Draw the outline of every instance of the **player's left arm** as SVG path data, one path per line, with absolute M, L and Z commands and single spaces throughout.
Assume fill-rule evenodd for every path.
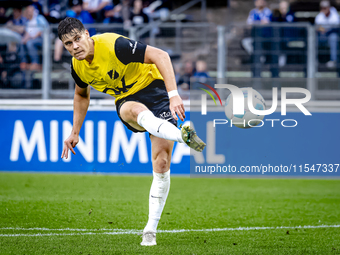
M 175 78 L 174 70 L 168 53 L 162 50 L 148 45 L 145 50 L 144 63 L 151 64 L 155 64 L 163 77 L 167 91 L 168 92 L 173 91 L 177 91 L 177 86 Z M 177 121 L 178 119 L 176 113 L 183 122 L 185 115 L 185 111 L 184 106 L 182 100 L 178 94 L 171 97 L 170 100 L 170 109 L 173 116 Z

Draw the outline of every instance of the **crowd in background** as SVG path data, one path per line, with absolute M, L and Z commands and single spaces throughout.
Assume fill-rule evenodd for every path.
M 185 62 L 174 63 L 175 76 L 178 87 L 179 92 L 183 100 L 184 99 L 189 99 L 190 93 L 190 89 L 196 89 L 202 86 L 198 83 L 207 83 L 213 86 L 214 82 L 209 75 L 208 72 L 207 64 L 203 57 L 198 57 L 198 60 L 194 61 L 190 60 L 183 61 Z
M 25 6 L 13 6 L 9 8 L 0 7 L 0 24 L 4 25 L 1 31 L 16 38 L 16 42 L 0 41 L 0 70 L 1 82 L 0 87 L 24 87 L 25 71 L 38 72 L 42 70 L 42 59 L 41 55 L 43 39 L 42 34 L 44 28 L 50 24 L 56 24 L 65 17 L 73 17 L 79 19 L 86 25 L 97 23 L 109 24 L 116 23 L 121 24 L 126 32 L 130 27 L 145 24 L 156 19 L 167 20 L 172 6 L 172 1 L 168 0 L 49 0 L 47 8 L 43 8 L 44 0 L 34 0 Z M 252 26 L 251 37 L 242 39 L 243 48 L 252 56 L 252 67 L 253 77 L 261 77 L 261 73 L 264 63 L 271 63 L 270 71 L 273 77 L 279 77 L 279 69 L 286 64 L 287 58 L 284 45 L 280 43 L 265 42 L 265 38 L 274 37 L 273 30 L 266 28 L 253 26 L 257 24 L 266 24 L 280 22 L 291 23 L 296 21 L 294 13 L 290 10 L 288 1 L 279 1 L 279 8 L 269 9 L 265 0 L 254 0 L 255 8 L 251 10 L 246 23 Z M 318 27 L 317 32 L 318 44 L 329 48 L 330 53 L 329 61 L 325 64 L 329 68 L 336 68 L 338 55 L 338 29 L 328 26 L 339 26 L 340 19 L 336 9 L 332 7 L 330 1 L 322 0 L 320 4 L 320 12 L 315 19 L 315 23 Z M 202 59 L 198 59 L 175 64 L 176 78 L 180 89 L 185 94 L 191 86 L 191 81 L 208 82 L 209 78 L 206 62 Z M 54 41 L 54 51 L 53 60 L 55 64 L 61 62 L 64 49 L 60 40 L 57 37 Z M 285 43 L 295 39 L 293 29 L 282 29 L 279 36 L 285 36 Z M 89 28 L 90 35 L 94 35 L 96 30 Z M 275 54 L 264 54 L 263 52 L 269 50 Z
M 299 28 L 290 27 L 282 28 L 273 28 L 254 26 L 252 29 L 252 38 L 246 38 L 241 42 L 246 51 L 252 55 L 252 67 L 253 77 L 261 77 L 262 67 L 264 63 L 269 63 L 272 77 L 279 77 L 279 68 L 284 66 L 287 60 L 286 51 L 286 44 L 290 41 L 296 40 L 296 36 L 299 32 Z M 337 68 L 338 56 L 338 39 L 340 20 L 338 12 L 335 8 L 331 6 L 331 1 L 324 0 L 320 2 L 320 11 L 315 18 L 314 22 L 317 27 L 317 34 L 318 46 L 329 49 L 329 59 L 326 64 L 327 68 L 332 69 Z M 247 21 L 248 25 L 255 25 L 259 24 L 263 25 L 280 22 L 291 23 L 296 21 L 295 14 L 290 10 L 289 1 L 280 1 L 279 8 L 272 10 L 268 9 L 266 0 L 254 0 L 255 8 L 250 11 Z M 279 38 L 284 38 L 284 43 L 278 43 L 273 40 L 274 37 Z M 264 54 L 265 51 L 270 51 L 274 54 Z
M 0 25 L 2 25 L 0 34 L 12 40 L 11 42 L 4 41 L 0 43 L 0 71 L 1 81 L 0 87 L 6 87 L 19 88 L 25 86 L 23 81 L 26 80 L 27 71 L 37 72 L 42 70 L 42 58 L 41 54 L 43 41 L 42 35 L 44 28 L 51 24 L 56 24 L 66 17 L 73 17 L 79 19 L 85 24 L 104 23 L 121 23 L 126 31 L 132 26 L 142 25 L 156 19 L 166 20 L 172 7 L 171 1 L 167 0 L 150 0 L 146 1 L 138 0 L 49 0 L 46 13 L 43 7 L 44 1 L 32 0 L 34 1 L 22 1 L 24 6 L 18 6 L 14 1 L 13 6 L 6 2 L 7 8 L 0 6 Z M 54 46 L 54 55 L 53 60 L 57 63 L 61 61 L 63 50 L 63 46 L 60 40 L 56 38 Z M 95 35 L 96 31 L 90 28 L 89 31 L 91 35 Z
M 15 0 L 12 6 L 8 8 L 2 7 L 0 1 L 0 24 L 4 24 L 14 16 L 14 9 L 24 11 L 19 15 L 26 16 L 25 9 L 32 4 L 39 14 L 43 15 L 49 24 L 59 23 L 61 19 L 72 16 L 83 18 L 85 22 L 94 23 L 105 23 L 109 22 L 124 23 L 129 23 L 132 25 L 136 25 L 146 23 L 151 19 L 155 19 L 159 18 L 165 20 L 172 6 L 171 0 L 147 0 L 143 1 L 131 0 L 49 0 L 46 12 L 43 11 L 44 0 L 32 0 L 31 2 L 27 0 L 25 6 L 16 6 Z M 11 6 L 7 2 L 6 6 Z M 20 2 L 25 3 L 25 1 Z

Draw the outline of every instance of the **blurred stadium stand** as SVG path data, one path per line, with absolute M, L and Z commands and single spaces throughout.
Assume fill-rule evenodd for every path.
M 271 23 L 264 26 L 250 26 L 245 23 L 246 18 L 253 5 L 253 0 L 235 0 L 221 1 L 189 0 L 187 1 L 170 1 L 172 6 L 167 20 L 155 19 L 150 23 L 127 28 L 121 23 L 87 25 L 87 29 L 94 29 L 97 34 L 105 32 L 115 32 L 160 48 L 168 52 L 172 59 L 176 73 L 179 78 L 183 75 L 184 66 L 186 61 L 194 63 L 199 60 L 206 62 L 208 78 L 204 81 L 212 85 L 216 83 L 227 83 L 239 86 L 251 86 L 259 90 L 266 98 L 271 97 L 271 87 L 304 87 L 310 90 L 314 99 L 331 100 L 340 98 L 340 64 L 333 69 L 326 68 L 326 63 L 329 59 L 329 48 L 318 46 L 316 28 L 313 24 L 315 16 L 319 13 L 319 1 L 291 1 L 291 9 L 295 14 L 297 22 L 293 23 Z M 18 65 L 17 48 L 9 43 L 17 40 L 13 34 L 9 33 L 5 24 L 0 27 L 1 40 L 0 45 L 1 62 L 0 69 L 1 74 L 0 93 L 0 98 L 44 98 L 73 98 L 74 82 L 70 74 L 70 64 L 71 58 L 67 51 L 63 51 L 61 61 L 53 62 L 54 47 L 57 28 L 57 24 L 52 24 L 53 19 L 49 18 L 50 26 L 43 31 L 43 47 L 39 52 L 43 62 L 42 71 L 21 71 Z M 198 88 L 202 78 L 193 76 L 195 70 L 194 66 L 190 80 L 189 87 Z M 271 9 L 277 8 L 278 1 L 266 1 Z M 93 91 L 92 96 L 96 98 L 106 98 L 105 94 Z M 0 1 L 0 8 L 7 7 L 4 1 Z M 181 86 L 181 91 L 185 94 L 188 88 Z M 261 33 L 265 28 L 268 32 L 265 37 Z M 260 50 L 253 45 L 261 44 Z M 338 50 L 338 63 L 340 63 L 340 54 Z M 278 61 L 282 55 L 285 61 Z M 332 6 L 338 7 L 335 1 Z M 8 7 L 5 12 L 11 11 Z

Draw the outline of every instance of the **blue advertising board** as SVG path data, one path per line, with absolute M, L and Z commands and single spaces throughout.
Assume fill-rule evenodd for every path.
M 225 119 L 224 112 L 210 112 L 203 117 L 199 112 L 187 113 L 187 119 L 191 118 L 199 136 L 208 143 L 203 153 L 192 153 L 185 144 L 175 143 L 172 160 L 171 172 L 175 174 L 192 174 L 215 175 L 219 169 L 221 174 L 230 175 L 255 175 L 262 176 L 266 175 L 295 176 L 323 176 L 327 177 L 340 176 L 339 164 L 340 160 L 338 147 L 340 143 L 339 127 L 340 123 L 340 113 L 312 113 L 312 116 L 306 116 L 301 113 L 290 113 L 283 119 L 294 119 L 298 124 L 294 127 L 290 127 L 296 122 L 286 121 L 282 122 L 283 118 L 279 113 L 275 113 L 266 118 L 262 127 L 256 127 L 249 129 L 241 129 L 224 124 L 213 125 L 213 119 Z M 1 151 L 0 156 L 0 171 L 74 172 L 103 173 L 134 173 L 147 174 L 152 172 L 151 155 L 151 144 L 147 133 L 132 133 L 120 121 L 115 111 L 89 111 L 86 118 L 80 134 L 80 141 L 76 148 L 76 155 L 72 155 L 68 160 L 60 159 L 64 140 L 69 136 L 72 126 L 73 111 L 49 110 L 0 110 L 0 117 L 2 121 L 0 136 Z M 275 118 L 280 121 L 268 121 Z M 205 171 L 210 167 L 210 172 Z
M 80 133 L 80 140 L 75 149 L 77 155 L 70 155 L 69 160 L 61 159 L 63 141 L 71 134 L 73 111 L 6 110 L 0 110 L 0 118 L 4 121 L 0 127 L 0 142 L 1 146 L 0 161 L 0 171 L 40 171 L 66 172 L 141 173 L 152 173 L 151 152 L 151 145 L 148 133 L 133 133 L 122 124 L 115 111 L 89 111 L 86 117 Z M 175 144 L 173 152 L 172 166 L 171 173 L 189 173 L 189 167 L 190 149 L 184 144 Z
M 338 128 L 340 124 L 340 113 L 326 113 L 314 112 L 311 116 L 307 116 L 300 112 L 289 112 L 284 116 L 277 112 L 265 117 L 262 123 L 255 127 L 247 129 L 243 129 L 232 126 L 227 121 L 224 112 L 208 112 L 207 116 L 197 112 L 191 112 L 191 121 L 205 124 L 195 126 L 197 133 L 208 135 L 203 137 L 207 143 L 204 160 L 199 155 L 191 158 L 190 169 L 191 173 L 203 176 L 212 175 L 216 177 L 220 174 L 224 175 L 273 176 L 290 177 L 294 176 L 309 177 L 327 177 L 340 176 L 340 158 L 339 153 L 340 133 Z

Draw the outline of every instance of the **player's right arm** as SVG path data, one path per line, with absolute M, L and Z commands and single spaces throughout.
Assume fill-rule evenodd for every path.
M 79 141 L 79 133 L 87 112 L 90 101 L 90 86 L 88 86 L 84 88 L 82 88 L 77 85 L 75 87 L 74 101 L 73 124 L 71 135 L 64 141 L 64 145 L 62 153 L 61 158 L 68 158 L 68 153 L 70 149 L 73 154 L 76 154 L 73 148 L 76 146 Z

